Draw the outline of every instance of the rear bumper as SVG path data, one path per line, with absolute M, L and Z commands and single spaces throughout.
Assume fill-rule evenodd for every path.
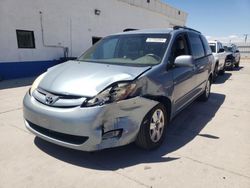
M 124 145 L 134 141 L 138 133 L 142 121 L 144 117 L 158 102 L 141 97 L 137 97 L 115 103 L 99 106 L 83 108 L 79 107 L 69 108 L 56 108 L 45 105 L 39 102 L 27 93 L 24 98 L 23 103 L 23 111 L 26 128 L 39 137 L 50 142 L 63 146 L 75 149 L 87 151 L 91 151 Z M 113 130 L 118 130 L 116 129 L 122 130 L 122 134 L 118 137 L 103 139 L 103 133 Z

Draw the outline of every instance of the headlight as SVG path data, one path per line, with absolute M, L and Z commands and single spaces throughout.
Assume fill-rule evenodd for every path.
M 40 82 L 43 78 L 44 77 L 46 72 L 42 74 L 38 77 L 36 79 L 33 83 L 31 88 L 30 89 L 30 95 L 32 95 L 32 94 L 36 88 L 37 88 Z
M 133 96 L 136 86 L 136 84 L 134 83 L 118 83 L 113 86 L 106 89 L 93 98 L 88 100 L 85 102 L 84 102 L 82 106 L 89 106 L 102 105 L 108 103 L 116 102 L 122 100 L 123 100 L 131 96 Z

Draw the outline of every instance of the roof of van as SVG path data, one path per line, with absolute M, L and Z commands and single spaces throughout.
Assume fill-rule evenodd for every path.
M 174 28 L 159 28 L 155 29 L 146 29 L 134 30 L 123 32 L 118 33 L 114 34 L 111 35 L 123 35 L 127 34 L 125 35 L 130 34 L 164 34 L 169 33 L 174 30 L 172 29 Z

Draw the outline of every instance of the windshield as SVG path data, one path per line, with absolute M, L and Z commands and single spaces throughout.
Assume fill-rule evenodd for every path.
M 112 64 L 142 66 L 155 65 L 161 62 L 167 47 L 169 36 L 169 34 L 130 34 L 126 35 L 119 35 L 115 36 L 107 37 L 103 39 L 97 43 L 88 50 L 81 56 L 77 60 L 82 61 L 97 63 L 105 63 Z
M 232 47 L 224 46 L 225 51 L 230 52 L 232 52 L 232 50 L 233 52 Z
M 209 43 L 209 45 L 213 53 L 216 53 L 216 44 L 214 43 Z

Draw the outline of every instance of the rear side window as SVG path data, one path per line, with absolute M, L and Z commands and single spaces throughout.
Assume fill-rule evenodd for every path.
M 223 48 L 222 44 L 218 42 L 218 46 L 217 53 L 219 53 L 219 50 Z
M 202 35 L 201 36 L 202 42 L 205 50 L 205 54 L 208 55 L 210 55 L 212 52 L 210 47 L 208 43 L 206 38 Z
M 209 43 L 210 48 L 213 53 L 216 53 L 216 44 L 214 43 Z
M 188 35 L 190 40 L 191 50 L 192 48 L 192 54 L 195 60 L 196 59 L 200 58 L 204 56 L 205 56 L 205 54 L 202 42 L 198 34 L 193 33 L 189 33 Z

